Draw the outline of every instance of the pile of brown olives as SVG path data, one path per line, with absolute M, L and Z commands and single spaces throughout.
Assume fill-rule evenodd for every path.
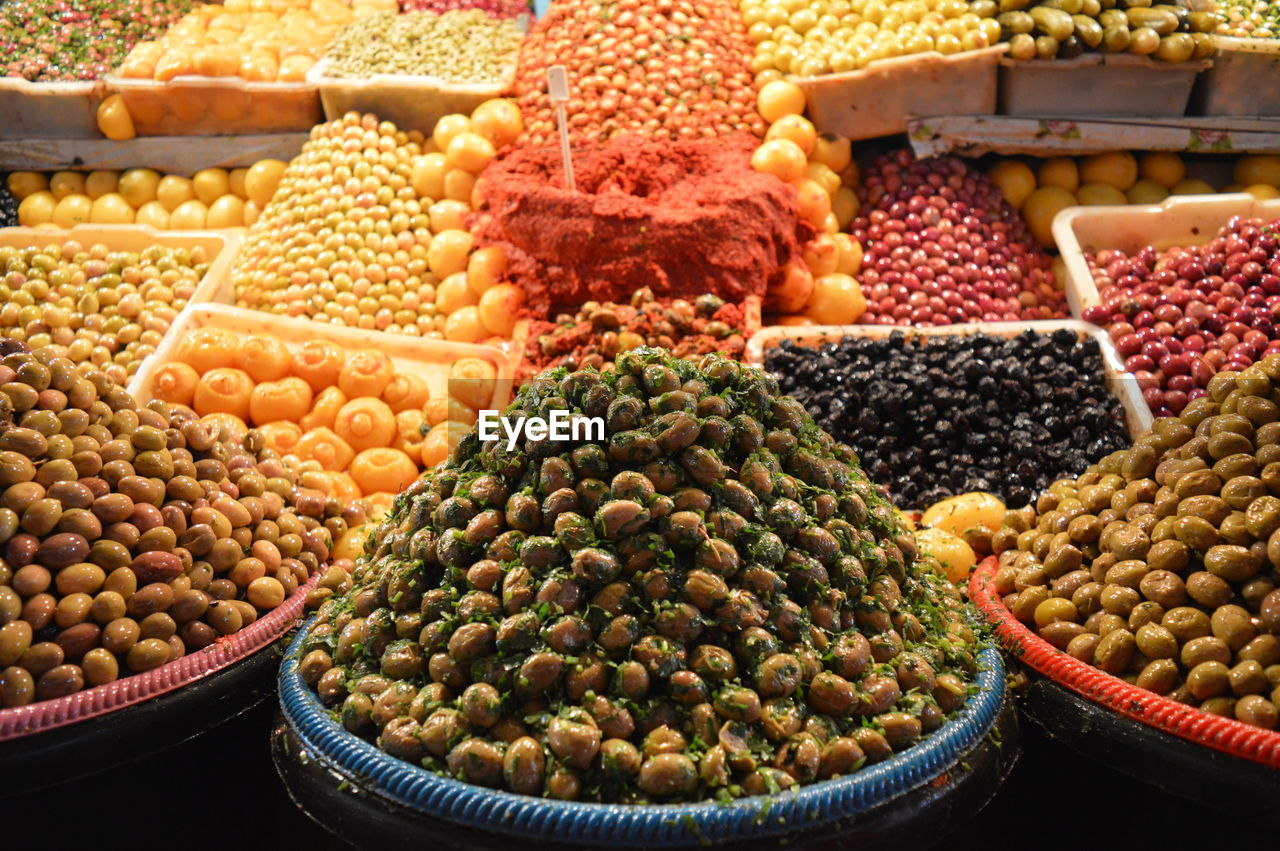
M 833 440 L 764 372 L 713 353 L 695 363 L 643 346 L 618 354 L 613 371 L 555 369 L 525 385 L 505 415 L 513 421 L 567 410 L 603 421 L 604 440 L 522 439 L 513 447 L 467 434 L 448 462 L 427 473 L 403 493 L 355 568 L 353 589 L 322 604 L 299 659 L 299 674 L 349 730 L 402 759 L 465 782 L 557 799 L 631 803 L 732 799 L 848 774 L 913 745 L 963 705 L 975 671 L 974 640 L 957 590 L 916 559 L 914 537 L 860 469 L 853 451 Z
M 1269 729 L 1280 725 L 1280 355 L 1272 355 L 1241 372 L 1221 371 L 1209 383 L 1206 396 L 1189 403 L 1178 418 L 1162 418 L 1129 449 L 1109 454 L 1077 479 L 1057 481 L 1034 506 L 1010 512 L 992 542 L 1000 560 L 995 585 L 1011 612 L 1057 648 L 1128 682 L 1210 712 Z
M 197 419 L 192 410 L 155 401 L 143 408 L 101 370 L 56 356 L 55 348 L 31 349 L 7 340 L 0 345 L 0 704 L 10 707 L 60 697 L 158 667 L 238 631 L 281 603 L 327 561 L 332 540 L 347 530 L 341 506 L 317 492 L 296 488 L 293 474 L 277 460 L 255 453 L 262 436 L 251 431 L 239 446 Z

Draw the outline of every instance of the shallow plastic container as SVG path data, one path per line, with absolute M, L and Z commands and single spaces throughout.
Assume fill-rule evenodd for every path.
M 344 327 L 246 309 L 224 304 L 193 304 L 181 313 L 155 353 L 145 360 L 128 385 L 129 392 L 143 405 L 152 398 L 152 382 L 159 367 L 175 360 L 183 338 L 196 329 L 206 327 L 224 328 L 240 335 L 270 334 L 280 339 L 292 352 L 313 339 L 334 342 L 346 352 L 362 348 L 376 348 L 388 356 L 397 370 L 417 374 L 425 381 L 433 398 L 447 395 L 450 369 L 455 361 L 465 357 L 474 357 L 493 363 L 497 374 L 488 408 L 504 408 L 511 394 L 512 378 L 507 355 L 491 346 L 452 342 Z
M 101 81 L 32 82 L 16 77 L 0 77 L 0 140 L 33 138 L 50 139 L 96 139 L 102 136 L 97 124 L 97 111 L 105 96 L 105 84 Z
M 221 135 L 307 131 L 323 119 L 317 87 L 311 82 L 249 82 L 237 77 L 180 76 L 166 82 L 108 75 L 106 83 L 111 92 L 121 94 L 139 136 Z
M 494 83 L 478 84 L 453 83 L 436 77 L 395 74 L 378 74 L 368 78 L 339 78 L 326 76 L 328 61 L 323 59 L 308 72 L 308 82 L 318 89 L 326 121 L 338 119 L 348 112 L 373 113 L 381 119 L 390 121 L 403 131 L 417 130 L 430 135 L 438 120 L 446 115 L 460 113 L 468 115 L 483 102 L 500 97 L 514 85 L 515 67 L 514 57 L 503 80 Z
M 1004 58 L 999 59 L 999 114 L 1059 118 L 1102 116 L 1148 117 L 1176 117 L 1185 115 L 1196 75 L 1210 65 L 1207 61 L 1170 64 L 1135 55 L 1090 53 L 1068 60 L 1039 60 L 1021 61 Z
M 1260 201 L 1245 192 L 1198 196 L 1174 196 L 1157 205 L 1070 207 L 1058 213 L 1053 222 L 1053 234 L 1066 268 L 1064 290 L 1073 316 L 1080 318 L 1085 309 L 1101 303 L 1098 290 L 1084 255 L 1114 248 L 1131 254 L 1150 244 L 1160 251 L 1175 246 L 1191 246 L 1208 242 L 1231 217 L 1239 215 L 1273 220 L 1280 218 L 1280 199 Z
M 1153 418 L 1136 380 L 1124 370 L 1123 362 L 1106 334 L 1092 325 L 1076 320 L 1039 320 L 1041 321 L 959 324 L 925 328 L 909 328 L 867 325 L 823 326 L 769 326 L 754 335 L 749 342 L 744 361 L 763 367 L 767 350 L 789 339 L 806 346 L 815 347 L 824 343 L 838 341 L 848 336 L 884 339 L 896 331 L 912 336 L 970 335 L 979 333 L 1011 338 L 1027 330 L 1047 334 L 1064 328 L 1076 332 L 1081 339 L 1094 338 L 1099 345 L 1107 387 L 1119 400 L 1125 412 L 1126 426 L 1131 438 L 1135 439 L 1150 428 Z
M 1209 116 L 1280 116 L 1280 39 L 1242 38 L 1215 36 L 1217 50 L 1210 68 L 1201 75 L 1193 96 L 1193 104 L 1198 114 Z
M 996 61 L 1007 49 L 1007 45 L 1000 44 L 987 48 L 947 55 L 933 51 L 877 61 L 860 70 L 814 77 L 794 77 L 790 79 L 805 91 L 808 114 L 819 131 L 838 134 L 857 140 L 905 132 L 909 120 L 940 115 L 990 115 L 996 112 Z
M 234 230 L 202 231 L 158 230 L 148 225 L 121 225 L 81 224 L 69 230 L 17 227 L 0 229 L 0 246 L 22 247 L 61 244 L 73 239 L 86 247 L 100 242 L 111 249 L 138 252 L 154 245 L 191 248 L 199 246 L 205 248 L 210 258 L 209 267 L 187 304 L 191 305 L 210 300 L 223 282 L 229 279 L 231 264 L 240 247 L 242 235 Z

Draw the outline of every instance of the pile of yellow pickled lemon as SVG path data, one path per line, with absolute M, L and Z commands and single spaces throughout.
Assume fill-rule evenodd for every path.
M 163 175 L 149 168 L 134 168 L 122 172 L 102 170 L 88 172 L 60 171 L 48 175 L 38 172 L 14 172 L 8 176 L 8 190 L 19 200 L 18 221 L 21 226 L 70 228 L 80 224 L 145 224 L 160 229 L 182 230 L 235 228 L 252 225 L 273 196 L 286 166 L 282 161 L 267 158 L 245 169 L 206 168 L 189 177 L 173 174 Z

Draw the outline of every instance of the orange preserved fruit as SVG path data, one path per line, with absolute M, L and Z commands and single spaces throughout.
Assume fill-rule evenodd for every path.
M 248 427 L 242 418 L 230 413 L 219 412 L 205 415 L 201 418 L 200 422 L 213 430 L 221 442 L 230 441 L 236 443 L 241 443 L 248 431 Z
M 395 494 L 387 492 L 377 492 L 366 494 L 363 498 L 368 507 L 369 511 L 368 515 L 371 520 L 375 520 L 380 518 L 391 510 L 394 505 Z
M 424 412 L 412 409 L 399 412 L 395 415 L 396 427 L 396 433 L 392 446 L 412 456 L 420 454 L 420 448 L 425 436 L 425 431 L 429 428 Z
M 202 374 L 216 368 L 233 366 L 238 343 L 236 336 L 231 332 L 221 328 L 203 327 L 194 330 L 182 343 L 178 352 L 178 359 L 193 367 L 197 373 Z
M 385 354 L 374 349 L 362 349 L 354 352 L 348 357 L 337 379 L 338 387 L 350 398 L 363 397 L 380 397 L 390 381 L 395 371 L 393 363 Z
M 229 367 L 219 367 L 205 373 L 197 384 L 193 396 L 193 409 L 201 416 L 213 413 L 228 413 L 234 415 L 244 422 L 249 417 L 250 407 L 250 399 L 254 386 L 252 379 L 242 370 Z
M 449 418 L 449 412 L 450 400 L 445 397 L 434 397 L 428 401 L 424 409 L 426 420 L 429 426 L 435 426 L 445 421 Z
M 398 414 L 404 411 L 411 410 L 421 411 L 431 395 L 425 381 L 414 373 L 401 371 L 393 375 L 382 394 L 382 399 L 386 402 L 393 412 Z
M 355 454 L 349 444 L 329 428 L 321 427 L 305 432 L 296 445 L 295 452 L 301 459 L 316 461 L 323 469 L 337 471 L 346 470 Z
M 249 374 L 253 380 L 259 382 L 280 380 L 289 375 L 292 367 L 292 358 L 285 344 L 273 335 L 265 334 L 254 334 L 242 340 L 234 354 L 233 365 Z
M 396 424 L 394 415 L 388 405 L 379 399 L 368 397 L 362 397 L 350 400 L 338 413 L 333 430 L 357 452 L 373 447 L 390 447 L 396 435 Z
M 330 471 L 327 473 L 332 483 L 332 495 L 340 500 L 353 501 L 361 498 L 362 491 L 350 474 L 342 471 Z
M 262 436 L 265 446 L 282 455 L 295 454 L 297 445 L 303 435 L 303 429 L 295 422 L 284 420 L 265 422 L 257 427 Z
M 253 390 L 250 399 L 250 417 L 253 422 L 258 423 L 280 420 L 298 421 L 310 410 L 312 403 L 312 392 L 310 386 L 302 379 L 295 376 L 275 381 L 269 381 L 258 384 Z
M 304 379 L 311 387 L 317 394 L 325 388 L 337 385 L 339 375 L 343 370 L 345 359 L 341 349 L 330 341 L 316 340 L 305 343 L 294 356 L 293 367 L 294 374 Z
M 456 399 L 449 399 L 447 420 L 455 424 L 465 427 L 469 427 L 477 422 L 478 418 L 478 410 L 464 404 Z
M 192 404 L 194 393 L 200 377 L 194 368 L 185 363 L 173 362 L 160 366 L 153 377 L 151 391 L 154 397 L 164 402 L 188 406 Z
M 338 413 L 348 400 L 347 396 L 337 386 L 331 386 L 320 391 L 314 398 L 311 411 L 303 416 L 299 421 L 302 427 L 308 430 L 319 427 L 333 428 Z
M 387 447 L 375 447 L 360 452 L 350 464 L 350 475 L 362 492 L 373 492 L 382 491 L 398 493 L 414 481 L 418 474 L 418 467 L 408 455 L 398 449 Z
M 441 422 L 430 429 L 421 446 L 421 458 L 423 466 L 429 468 L 433 467 L 447 459 L 450 451 L 449 426 L 448 422 Z
M 479 409 L 491 405 L 497 376 L 496 367 L 489 361 L 474 357 L 466 357 L 455 361 L 450 370 L 449 385 L 449 394 L 451 398 L 472 409 Z

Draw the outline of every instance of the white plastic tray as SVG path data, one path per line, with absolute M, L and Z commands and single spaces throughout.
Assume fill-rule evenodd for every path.
M 1280 218 L 1280 199 L 1260 201 L 1245 192 L 1212 195 L 1174 196 L 1157 205 L 1070 207 L 1058 213 L 1051 228 L 1066 268 L 1065 291 L 1073 316 L 1081 318 L 1083 310 L 1101 303 L 1098 290 L 1084 255 L 1107 249 L 1116 249 L 1132 254 L 1149 244 L 1159 250 L 1175 246 L 1191 246 L 1208 242 L 1231 217 L 1239 215 L 1273 220 Z
M 1077 320 L 1041 320 L 1023 322 L 973 323 L 923 328 L 863 325 L 829 326 L 769 326 L 756 333 L 748 343 L 744 356 L 746 362 L 763 367 L 767 350 L 788 339 L 809 347 L 840 340 L 847 336 L 883 339 L 895 332 L 921 337 L 983 334 L 1011 338 L 1027 330 L 1047 334 L 1064 328 L 1076 332 L 1080 339 L 1093 338 L 1099 344 L 1107 387 L 1119 400 L 1125 412 L 1126 428 L 1134 440 L 1149 429 L 1153 419 L 1136 380 L 1124 370 L 1123 362 L 1106 334 L 1096 327 Z
M 323 119 L 317 88 L 312 82 L 250 82 L 238 77 L 179 76 L 165 82 L 109 75 L 104 79 L 110 91 L 121 95 L 139 136 L 225 135 L 307 131 Z
M 234 230 L 201 231 L 159 230 L 147 225 L 80 224 L 70 230 L 18 227 L 0 229 L 0 246 L 22 247 L 61 244 L 73 239 L 86 246 L 100 243 L 113 250 L 139 252 L 154 245 L 189 248 L 204 247 L 209 257 L 209 267 L 187 304 L 192 305 L 211 300 L 224 281 L 229 280 L 231 264 L 242 242 L 242 234 Z
M 1007 44 L 947 55 L 933 51 L 877 61 L 860 70 L 814 77 L 790 77 L 806 94 L 808 114 L 819 131 L 839 134 L 855 140 L 888 135 L 905 131 L 909 120 L 939 115 L 990 115 L 996 112 L 997 60 L 1007 49 Z
M 392 360 L 397 370 L 416 374 L 425 381 L 433 398 L 448 396 L 448 382 L 452 364 L 461 358 L 474 357 L 493 363 L 497 375 L 490 407 L 498 409 L 504 408 L 513 388 L 508 356 L 494 347 L 356 329 L 267 313 L 223 304 L 192 304 L 180 314 L 154 354 L 145 360 L 126 389 L 143 404 L 153 398 L 152 383 L 160 366 L 175 360 L 183 337 L 196 329 L 206 327 L 224 328 L 240 335 L 272 334 L 293 351 L 312 339 L 331 341 L 346 351 L 364 348 L 377 348 Z
M 1201 75 L 1193 101 L 1199 113 L 1208 116 L 1280 116 L 1280 39 L 1242 38 L 1214 36 L 1217 52 L 1213 58 L 1211 67 Z
M 33 138 L 52 139 L 96 139 L 102 136 L 97 124 L 97 110 L 104 99 L 105 85 L 100 81 L 32 82 L 17 77 L 0 77 L 0 140 Z
M 1170 64 L 1135 55 L 1087 53 L 1069 60 L 1013 60 L 1002 57 L 999 62 L 999 113 L 1006 115 L 1044 116 L 1054 118 L 1109 116 L 1177 117 L 1184 115 L 1198 73 L 1210 65 L 1205 61 Z

